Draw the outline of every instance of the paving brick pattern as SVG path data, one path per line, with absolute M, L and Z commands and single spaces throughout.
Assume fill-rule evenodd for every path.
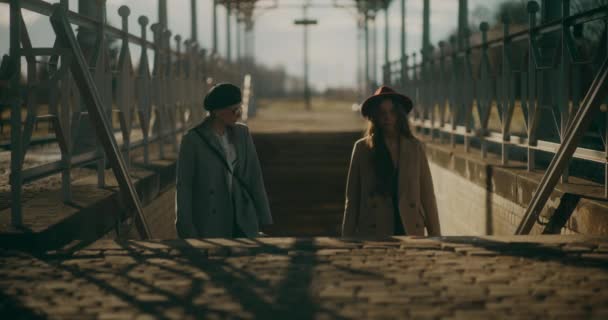
M 358 318 L 373 319 L 413 318 L 422 319 L 608 319 L 608 238 L 587 238 L 579 236 L 452 238 L 436 239 L 396 238 L 372 241 L 346 240 L 327 238 L 283 238 L 144 241 L 119 242 L 102 240 L 76 251 L 59 251 L 33 255 L 4 249 L 0 251 L 0 319 L 40 318 L 65 319 L 350 319 Z

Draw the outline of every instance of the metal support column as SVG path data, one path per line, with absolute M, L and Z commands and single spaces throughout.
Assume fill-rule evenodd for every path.
M 168 24 L 167 5 L 167 0 L 158 0 L 158 16 L 159 22 L 165 29 L 168 28 Z
M 218 52 L 218 28 L 217 13 L 217 9 L 218 3 L 217 5 L 217 0 L 213 0 L 212 3 L 212 33 L 213 31 L 212 38 L 212 46 L 213 54 L 217 54 Z
M 197 10 L 196 1 L 198 0 L 191 0 L 191 41 L 196 42 L 198 42 L 197 29 Z
M 371 91 L 370 67 L 369 36 L 369 16 L 366 8 L 364 15 L 364 32 L 365 54 L 365 95 L 368 95 Z
M 430 0 L 424 0 L 423 5 L 423 27 L 422 48 L 423 54 L 421 58 L 422 58 L 423 63 L 426 59 L 427 52 L 428 48 L 431 44 L 430 37 Z
M 389 37 L 390 36 L 389 31 L 389 16 L 388 12 L 389 2 L 385 0 L 383 8 L 384 10 L 384 24 L 385 28 L 384 33 L 384 58 L 383 79 L 384 84 L 390 84 L 390 70 Z
M 231 7 L 230 2 L 226 3 L 226 59 L 229 64 L 232 61 L 231 48 L 232 43 L 231 38 Z

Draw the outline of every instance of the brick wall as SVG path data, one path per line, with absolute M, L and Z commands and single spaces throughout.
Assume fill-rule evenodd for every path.
M 465 153 L 460 147 L 452 148 L 443 144 L 433 143 L 426 141 L 426 150 L 429 160 L 435 188 L 443 234 L 448 235 L 513 235 L 523 216 L 526 208 L 544 172 L 540 171 L 528 172 L 522 163 L 512 163 L 508 166 L 501 166 L 499 160 L 491 155 L 483 160 L 476 151 Z M 561 234 L 579 234 L 608 235 L 608 202 L 603 200 L 591 197 L 582 197 L 566 226 L 562 229 Z M 546 222 L 558 206 L 566 190 L 577 193 L 577 186 L 592 186 L 592 182 L 572 177 L 568 186 L 558 184 L 541 213 L 541 222 Z M 536 234 L 541 232 L 543 227 L 537 223 L 531 233 Z
M 514 233 L 518 223 L 523 216 L 525 208 L 512 201 L 494 193 L 468 180 L 454 172 L 431 162 L 430 166 L 435 188 L 442 230 L 443 235 L 485 235 L 489 234 L 504 235 L 509 235 Z

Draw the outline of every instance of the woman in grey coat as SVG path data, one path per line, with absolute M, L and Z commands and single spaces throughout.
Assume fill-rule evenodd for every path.
M 205 98 L 204 107 L 211 113 L 201 124 L 188 131 L 182 138 L 177 166 L 176 217 L 176 227 L 179 238 L 216 238 L 257 237 L 261 225 L 273 224 L 257 153 L 247 126 L 237 122 L 241 114 L 241 89 L 231 84 L 224 83 L 213 86 Z

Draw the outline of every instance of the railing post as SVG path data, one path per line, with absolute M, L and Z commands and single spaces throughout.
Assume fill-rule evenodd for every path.
M 150 129 L 151 103 L 150 94 L 152 94 L 151 89 L 149 63 L 147 51 L 148 50 L 147 35 L 146 29 L 149 22 L 148 18 L 143 15 L 139 17 L 138 22 L 141 28 L 141 37 L 143 41 L 141 48 L 140 60 L 138 69 L 137 88 L 138 111 L 140 126 L 142 130 L 143 138 L 143 154 L 144 164 L 149 165 L 149 141 Z
M 400 81 L 401 91 L 406 92 L 407 90 L 407 84 L 409 80 L 408 77 L 408 56 L 404 54 L 401 58 Z
M 462 66 L 463 75 L 462 84 L 463 106 L 465 121 L 464 149 L 467 153 L 470 151 L 471 129 L 473 119 L 472 114 L 472 100 L 473 96 L 472 94 L 475 90 L 475 80 L 473 76 L 472 68 L 470 60 L 471 51 L 469 37 L 470 35 L 467 27 L 464 31 L 465 38 L 464 41 L 465 48 L 464 49 L 464 54 Z
M 370 51 L 369 44 L 370 46 L 369 17 L 368 9 L 366 6 L 364 14 L 364 50 L 365 68 L 364 72 L 365 76 L 365 86 L 364 90 L 365 90 L 364 96 L 367 96 L 371 91 L 372 85 L 371 87 L 370 62 Z M 364 2 L 364 5 L 367 6 L 367 2 Z
M 226 12 L 225 10 L 226 16 L 225 20 L 226 22 L 226 43 L 225 41 L 226 47 L 226 61 L 228 65 L 230 65 L 232 61 L 232 42 L 231 37 L 232 27 L 231 25 L 232 15 L 231 11 L 232 5 L 230 1 L 226 1 L 225 4 Z
M 24 151 L 22 145 L 22 117 L 21 113 L 22 97 L 20 82 L 21 78 L 21 59 L 20 55 L 21 41 L 21 9 L 19 0 L 10 0 L 10 59 L 14 72 L 10 79 L 11 97 L 11 169 L 10 177 L 11 191 L 11 222 L 12 226 L 18 228 L 23 226 L 21 199 L 22 193 L 22 161 Z
M 172 75 L 171 100 L 173 108 L 171 112 L 172 116 L 171 126 L 172 130 L 171 139 L 175 153 L 178 153 L 177 134 L 177 123 L 183 119 L 183 113 L 184 99 L 185 95 L 184 90 L 182 66 L 183 66 L 181 48 L 181 40 L 182 38 L 179 34 L 174 36 L 174 40 L 176 44 L 177 52 L 176 58 L 174 63 Z
M 486 136 L 488 129 L 488 123 L 492 105 L 492 98 L 490 92 L 490 87 L 487 83 L 491 81 L 490 74 L 488 56 L 487 33 L 489 29 L 489 24 L 486 22 L 482 22 L 479 27 L 482 34 L 482 54 L 480 64 L 480 85 L 477 87 L 476 102 L 480 119 L 480 125 L 479 136 L 481 147 L 481 156 L 484 160 L 487 156 L 487 145 Z
M 527 7 L 529 15 L 529 36 L 528 69 L 528 103 L 527 101 L 528 114 L 527 121 L 528 127 L 527 168 L 528 171 L 533 171 L 535 168 L 535 151 L 533 147 L 536 145 L 536 129 L 534 124 L 537 110 L 536 73 L 535 53 L 534 52 L 536 44 L 536 32 L 534 29 L 536 26 L 536 14 L 540 8 L 536 1 L 529 1 Z
M 440 116 L 439 123 L 440 127 L 439 131 L 439 135 L 440 143 L 444 143 L 445 136 L 444 132 L 446 105 L 448 94 L 447 78 L 445 68 L 445 42 L 440 40 L 439 45 L 440 58 L 439 63 L 439 70 L 438 83 L 439 87 L 438 104 L 440 112 L 439 115 Z
M 462 98 L 462 93 L 459 87 L 459 77 L 460 73 L 459 68 L 459 62 L 457 46 L 457 40 L 455 36 L 451 36 L 450 39 L 451 59 L 452 65 L 452 70 L 450 90 L 451 99 L 450 108 L 451 127 L 450 134 L 450 144 L 453 149 L 456 144 L 456 131 L 457 127 L 458 119 L 461 113 L 462 106 L 461 104 Z
M 130 9 L 124 5 L 119 8 L 118 12 L 122 20 L 122 39 L 118 70 L 117 102 L 118 102 L 120 123 L 123 140 L 122 152 L 126 168 L 130 168 L 130 139 L 132 128 L 132 119 L 131 117 L 133 105 L 133 72 L 130 55 L 128 36 L 128 18 L 130 14 Z
M 163 109 L 164 105 L 164 100 L 163 89 L 164 85 L 163 81 L 164 77 L 164 71 L 163 69 L 164 65 L 163 35 L 163 29 L 162 25 L 156 23 L 151 26 L 151 29 L 154 34 L 154 41 L 155 45 L 154 56 L 154 66 L 152 74 L 152 78 L 153 98 L 155 121 L 153 130 L 155 137 L 158 141 L 159 148 L 158 152 L 160 160 L 164 158 L 164 148 L 162 119 L 164 115 Z
M 61 172 L 62 188 L 62 196 L 64 204 L 72 202 L 72 186 L 71 181 L 72 159 L 74 148 L 74 144 L 72 124 L 77 122 L 76 118 L 80 118 L 80 108 L 75 113 L 70 106 L 81 106 L 76 95 L 71 94 L 74 89 L 74 83 L 73 78 L 66 68 L 61 81 L 61 87 L 57 88 L 59 92 L 61 101 L 61 112 L 59 121 L 57 122 L 61 129 L 63 139 L 65 147 L 61 151 L 61 159 L 63 168 Z M 61 57 L 62 68 L 70 63 L 66 60 L 72 59 L 65 56 Z M 64 6 L 67 12 L 69 8 L 69 1 L 65 0 L 61 0 L 60 5 Z M 57 64 L 60 56 L 58 55 L 50 59 L 55 59 L 54 71 L 57 72 Z M 55 46 L 60 46 L 56 40 Z
M 206 112 L 203 108 L 204 95 L 206 94 L 210 85 L 209 81 L 211 73 L 210 75 L 208 64 L 208 60 L 212 54 L 210 54 L 206 49 L 201 49 L 197 52 L 197 60 L 200 64 L 200 72 L 199 70 L 200 78 L 200 87 L 197 92 L 201 93 L 197 95 L 196 106 L 199 113 L 199 121 L 203 119 L 206 115 Z
M 172 90 L 174 84 L 173 61 L 173 55 L 170 44 L 172 32 L 169 30 L 165 30 L 164 34 L 164 48 L 166 51 L 166 62 L 164 84 L 164 88 L 165 92 L 164 97 L 164 106 L 165 110 L 164 115 L 165 119 L 161 119 L 165 122 L 164 142 L 168 139 L 172 146 L 175 153 L 177 153 L 178 149 L 177 142 L 175 138 L 175 126 L 176 104 L 176 99 L 174 90 Z M 166 129 L 170 129 L 168 133 Z
M 95 65 L 94 78 L 103 103 L 103 114 L 106 118 L 113 133 L 112 108 L 112 79 L 111 70 L 109 64 L 109 56 L 108 56 L 105 30 L 106 24 L 106 0 L 98 0 L 95 4 L 99 7 L 97 11 L 97 19 L 99 24 L 97 30 L 97 46 L 92 61 Z M 97 167 L 98 187 L 102 189 L 105 185 L 105 169 L 107 162 L 107 157 L 101 145 L 97 142 L 96 147 L 98 156 Z
M 183 103 L 182 114 L 182 129 L 187 129 L 190 122 L 191 122 L 193 114 L 192 115 L 193 98 L 192 100 L 194 89 L 193 80 L 196 76 L 196 67 L 193 62 L 193 57 L 192 53 L 196 43 L 188 39 L 187 38 L 184 42 L 185 49 L 183 54 L 184 66 L 182 71 L 183 91 L 184 96 L 182 98 Z M 188 111 L 188 117 L 186 117 L 186 111 Z
M 563 142 L 570 120 L 570 102 L 571 88 L 570 83 L 571 77 L 570 56 L 568 50 L 568 42 L 567 40 L 570 36 L 569 24 L 566 22 L 566 18 L 570 15 L 570 0 L 562 0 L 562 12 L 561 35 L 561 59 L 559 83 L 559 98 L 560 122 L 560 142 Z M 569 174 L 568 166 L 566 166 L 562 174 L 561 179 L 561 183 L 567 183 Z
M 391 74 L 390 76 L 391 71 L 390 62 L 383 64 L 383 83 L 386 85 L 391 85 Z
M 427 48 L 425 53 L 426 57 L 424 82 L 425 92 L 425 98 L 427 106 L 427 111 L 428 117 L 430 121 L 430 136 L 432 142 L 435 138 L 435 122 L 436 118 L 435 115 L 436 97 L 436 93 L 433 86 L 434 82 L 434 48 L 431 44 Z
M 509 34 L 509 27 L 510 23 L 508 14 L 502 15 L 503 31 L 502 65 L 502 104 L 501 108 L 502 116 L 502 127 L 501 156 L 501 161 L 502 165 L 508 165 L 509 159 L 510 126 L 514 107 L 514 99 L 512 94 L 510 78 L 511 70 L 511 49 L 510 51 L 511 42 L 508 38 Z
M 421 104 L 419 91 L 419 87 L 417 71 L 416 58 L 417 54 L 415 51 L 412 55 L 413 62 L 412 63 L 412 74 L 411 83 L 413 88 L 412 92 L 414 103 L 413 111 L 416 119 L 423 125 L 424 120 L 420 113 L 420 104 Z

